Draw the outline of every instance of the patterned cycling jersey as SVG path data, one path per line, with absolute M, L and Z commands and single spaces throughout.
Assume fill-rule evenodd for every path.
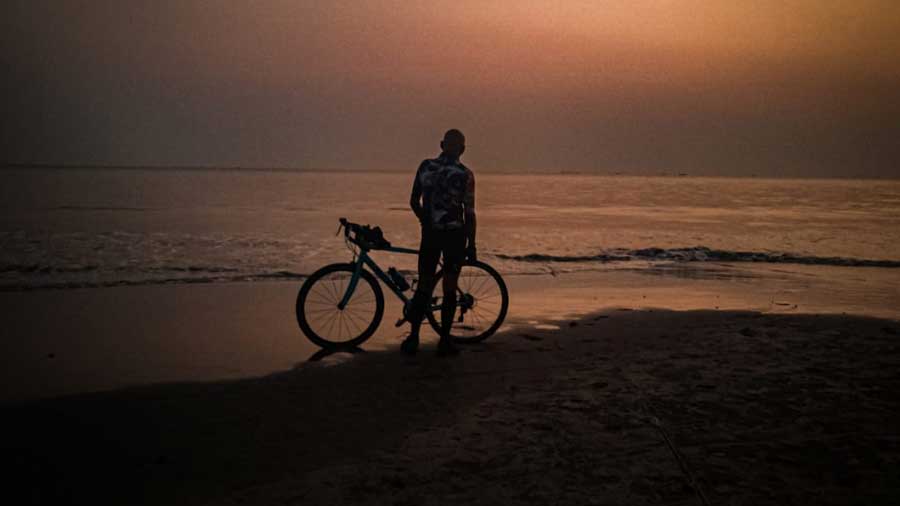
M 465 211 L 474 209 L 474 176 L 471 170 L 455 159 L 442 155 L 437 158 L 424 160 L 420 165 L 416 175 L 414 185 L 418 185 L 422 192 L 423 200 L 423 207 L 426 215 L 423 219 L 423 224 L 427 224 L 432 228 L 438 230 L 453 230 L 462 228 L 465 222 L 464 217 Z

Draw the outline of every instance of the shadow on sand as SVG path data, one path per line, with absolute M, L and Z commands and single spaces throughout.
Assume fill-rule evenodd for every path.
M 26 503 L 104 503 L 153 504 L 322 502 L 380 504 L 394 500 L 410 504 L 445 497 L 444 503 L 573 504 L 591 501 L 626 503 L 692 503 L 701 494 L 718 504 L 738 500 L 748 504 L 882 502 L 898 498 L 900 437 L 895 418 L 900 409 L 898 322 L 840 315 L 795 315 L 713 311 L 623 311 L 588 316 L 556 330 L 508 330 L 448 361 L 424 352 L 412 359 L 394 351 L 361 353 L 336 368 L 311 364 L 261 378 L 205 383 L 163 384 L 2 406 L 3 453 L 15 468 L 7 480 Z M 323 351 L 310 358 L 314 363 L 329 354 Z

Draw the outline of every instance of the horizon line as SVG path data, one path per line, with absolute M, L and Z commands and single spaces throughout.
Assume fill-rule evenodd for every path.
M 371 173 L 410 173 L 412 169 L 374 168 L 300 167 L 280 166 L 202 165 L 180 164 L 170 165 L 136 164 L 66 163 L 24 162 L 5 162 L 2 169 L 27 169 L 50 170 L 84 169 L 95 170 L 135 170 L 168 171 L 184 170 L 193 171 L 212 171 L 283 172 L 290 173 L 313 172 Z M 753 173 L 749 174 L 722 174 L 692 173 L 681 171 L 613 171 L 597 169 L 558 169 L 542 168 L 514 169 L 480 168 L 479 172 L 498 175 L 517 174 L 589 176 L 612 177 L 668 177 L 774 179 L 846 179 L 869 180 L 900 180 L 900 176 L 882 175 L 878 176 L 866 175 L 777 175 Z

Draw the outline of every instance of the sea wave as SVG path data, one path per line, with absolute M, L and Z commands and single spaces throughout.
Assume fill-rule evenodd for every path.
M 63 211 L 133 211 L 138 212 L 156 210 L 148 207 L 112 206 L 91 206 L 69 205 L 62 205 L 60 206 L 52 207 L 48 209 Z
M 102 270 L 121 272 L 144 273 L 164 273 L 168 272 L 179 273 L 219 273 L 240 272 L 238 268 L 228 267 L 195 265 L 181 266 L 147 266 L 143 267 L 127 266 L 104 266 L 92 264 L 84 265 L 55 265 L 36 263 L 9 263 L 0 265 L 0 273 L 43 274 L 53 274 L 82 273 Z
M 286 258 L 270 261 L 247 262 L 245 257 L 235 259 L 218 259 L 223 263 L 186 262 L 182 264 L 142 265 L 139 260 L 122 264 L 110 264 L 82 262 L 14 262 L 0 263 L 0 292 L 24 291 L 46 289 L 64 289 L 173 284 L 222 283 L 265 281 L 288 281 L 305 279 L 317 266 L 307 268 L 309 261 L 296 265 L 294 270 L 289 269 L 292 263 Z M 604 250 L 592 255 L 570 255 L 547 253 L 513 254 L 498 252 L 484 252 L 482 258 L 503 272 L 510 274 L 545 274 L 548 267 L 554 272 L 561 272 L 615 268 L 617 263 L 642 262 L 634 265 L 641 269 L 651 268 L 655 265 L 694 262 L 719 262 L 724 263 L 745 262 L 853 267 L 899 268 L 900 261 L 838 257 L 814 256 L 785 252 L 731 251 L 698 246 L 686 248 L 660 248 L 656 247 L 636 249 L 617 248 Z M 415 278 L 416 272 L 401 269 L 402 275 Z
M 32 280 L 22 282 L 0 283 L 0 292 L 16 292 L 36 290 L 93 288 L 104 288 L 130 286 L 182 284 L 227 283 L 273 280 L 295 280 L 304 279 L 309 275 L 288 271 L 275 271 L 271 272 L 230 275 L 205 275 L 185 277 L 160 277 L 129 279 L 117 279 L 101 281 L 72 280 L 66 281 L 49 281 L 45 282 Z
M 531 263 L 614 262 L 625 262 L 634 260 L 653 261 L 697 262 L 747 262 L 780 263 L 834 266 L 900 268 L 900 260 L 863 259 L 848 257 L 828 257 L 804 255 L 787 252 L 764 252 L 720 250 L 702 246 L 682 248 L 660 248 L 654 247 L 638 249 L 626 249 L 620 248 L 601 251 L 594 255 L 560 255 L 537 253 L 514 255 L 498 253 L 494 255 L 497 259 Z

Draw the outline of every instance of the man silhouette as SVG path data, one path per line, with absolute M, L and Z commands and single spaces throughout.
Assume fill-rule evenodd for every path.
M 419 280 L 410 311 L 411 332 L 401 345 L 401 350 L 408 354 L 414 354 L 418 348 L 420 327 L 431 296 L 438 259 L 443 255 L 443 297 L 440 338 L 437 349 L 438 355 L 455 355 L 460 352 L 454 345 L 450 337 L 450 330 L 455 312 L 457 299 L 456 295 L 459 273 L 465 258 L 476 259 L 475 238 L 476 234 L 475 191 L 474 174 L 458 160 L 465 150 L 465 137 L 458 129 L 451 129 L 446 132 L 440 144 L 442 151 L 438 158 L 424 160 L 419 166 L 412 187 L 410 205 L 421 225 L 422 234 L 418 262 Z

